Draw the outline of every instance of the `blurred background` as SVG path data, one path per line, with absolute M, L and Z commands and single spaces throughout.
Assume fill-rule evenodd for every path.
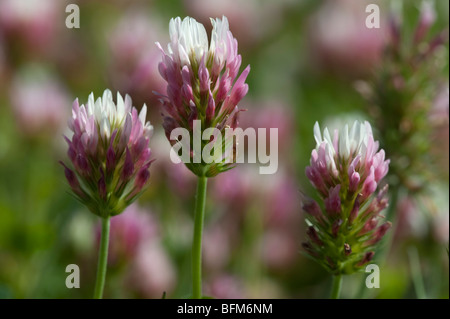
M 380 289 L 368 289 L 364 287 L 365 273 L 345 277 L 342 297 L 347 298 L 449 298 L 448 242 L 449 238 L 448 25 L 449 1 L 439 0 L 425 4 L 421 1 L 297 0 L 180 0 L 126 1 L 0 0 L 0 298 L 90 298 L 93 292 L 99 236 L 99 220 L 71 196 L 58 160 L 67 158 L 63 135 L 69 133 L 66 125 L 74 98 L 85 104 L 90 91 L 99 96 L 105 88 L 130 94 L 137 109 L 146 103 L 149 109 L 147 119 L 156 127 L 150 146 L 156 161 L 152 166 L 150 186 L 140 199 L 121 215 L 112 219 L 111 244 L 105 294 L 106 298 L 161 298 L 165 291 L 168 298 L 188 297 L 190 290 L 190 248 L 193 224 L 193 203 L 196 179 L 183 165 L 174 165 L 169 158 L 170 145 L 163 134 L 158 103 L 152 91 L 164 92 L 164 83 L 157 70 L 161 55 L 154 43 L 158 40 L 164 47 L 169 40 L 168 23 L 171 17 L 190 15 L 203 23 L 210 33 L 209 17 L 228 16 L 231 30 L 238 41 L 244 67 L 250 63 L 249 92 L 239 106 L 248 110 L 239 119 L 243 127 L 279 128 L 279 169 L 275 175 L 258 175 L 258 164 L 243 164 L 209 181 L 206 212 L 203 265 L 205 294 L 219 298 L 323 298 L 329 295 L 331 276 L 301 253 L 301 244 L 305 237 L 305 224 L 301 206 L 301 193 L 315 194 L 304 172 L 314 147 L 313 126 L 316 121 L 333 128 L 358 119 L 369 121 L 394 165 L 388 177 L 393 193 L 388 215 L 394 226 L 375 262 L 380 266 Z M 65 285 L 67 264 L 78 264 L 81 271 L 81 288 L 68 290 Z M 381 28 L 366 29 L 366 5 L 373 2 L 380 6 Z M 80 9 L 80 29 L 66 29 L 66 5 L 76 2 Z M 391 79 L 397 93 L 372 99 L 374 88 L 383 88 Z M 386 47 L 407 43 L 405 50 L 387 63 Z M 392 66 L 407 77 L 380 79 L 380 70 L 391 70 Z M 405 57 L 428 61 L 416 68 Z M 397 137 L 404 134 L 412 144 L 405 144 Z M 408 91 L 403 84 L 414 83 L 421 83 Z M 405 152 L 392 141 L 409 146 Z M 415 113 L 415 105 L 422 105 L 420 116 Z M 400 103 L 404 108 L 401 114 L 395 111 Z M 426 27 L 426 35 L 417 34 Z M 420 169 L 410 163 L 421 163 Z

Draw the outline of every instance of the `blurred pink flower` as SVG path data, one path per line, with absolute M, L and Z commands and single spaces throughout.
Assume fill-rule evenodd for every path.
M 184 198 L 188 198 L 192 196 L 195 192 L 195 177 L 186 167 L 183 163 L 178 163 L 176 164 L 171 162 L 166 164 L 166 170 L 168 177 L 168 181 L 174 191 L 178 194 Z
M 431 187 L 429 193 L 421 196 L 406 196 L 400 199 L 397 205 L 396 213 L 398 214 L 397 226 L 395 230 L 395 239 L 414 239 L 421 240 L 428 239 L 429 234 L 437 243 L 442 244 L 448 243 L 449 235 L 449 213 L 448 186 L 436 184 Z
M 432 130 L 431 151 L 440 171 L 448 178 L 449 174 L 449 89 L 448 84 L 442 87 L 434 101 L 430 116 L 430 120 L 432 124 Z
M 248 99 L 243 104 L 242 102 L 241 107 L 248 110 L 248 113 L 243 114 L 240 119 L 240 123 L 243 129 L 250 127 L 257 129 L 262 128 L 266 128 L 266 140 L 268 145 L 270 145 L 269 140 L 270 128 L 278 128 L 278 149 L 280 153 L 291 152 L 292 150 L 293 136 L 295 136 L 294 127 L 294 118 L 293 109 L 290 105 L 278 100 L 262 100 L 260 101 Z
M 230 170 L 221 174 L 211 181 L 212 187 L 212 196 L 216 199 L 218 203 L 224 203 L 229 210 L 240 212 L 245 211 L 246 205 L 252 193 L 252 177 L 247 169 L 245 169 L 243 165 L 239 165 L 232 170 Z
M 421 238 L 425 235 L 426 231 L 426 223 L 425 216 L 422 211 L 421 213 L 417 205 L 416 199 L 406 196 L 398 200 L 396 211 L 398 215 L 397 224 L 395 230 L 395 239 L 402 239 L 410 237 Z
M 317 59 L 317 63 L 322 70 L 335 72 L 346 77 L 358 76 L 369 71 L 374 64 L 380 59 L 384 43 L 384 27 L 368 29 L 365 24 L 366 15 L 365 11 L 366 3 L 360 1 L 346 0 L 329 0 L 324 3 L 315 16 L 313 16 L 310 26 L 310 44 L 312 59 Z M 383 20 L 379 24 L 384 25 Z
M 289 226 L 300 221 L 301 214 L 299 214 L 300 206 L 298 185 L 284 169 L 279 169 L 276 174 L 268 176 L 259 175 L 257 169 L 253 169 L 250 165 L 241 165 L 232 170 L 226 172 L 211 181 L 212 187 L 212 196 L 216 202 L 223 203 L 221 207 L 229 214 L 237 218 L 236 224 L 248 209 L 257 209 L 263 216 L 268 227 L 279 225 Z M 259 198 L 257 201 L 251 199 Z
M 203 255 L 204 265 L 207 269 L 212 270 L 216 270 L 221 271 L 225 267 L 229 260 L 230 256 L 230 248 L 229 235 L 226 228 L 222 223 L 207 227 L 204 232 L 203 247 Z
M 275 270 L 280 270 L 288 268 L 292 266 L 299 254 L 298 240 L 292 234 L 292 232 L 288 232 L 282 228 L 277 228 L 275 229 L 266 229 L 261 240 L 261 258 L 266 267 Z
M 423 200 L 421 202 L 426 204 L 425 211 L 426 213 L 430 214 L 431 220 L 431 233 L 434 240 L 439 244 L 448 246 L 449 240 L 449 189 L 448 178 L 447 181 L 441 184 L 437 183 L 431 187 L 432 191 L 430 193 L 431 197 L 429 201 Z
M 15 40 L 19 39 L 33 51 L 38 50 L 47 50 L 56 35 L 58 29 L 65 27 L 63 18 L 64 10 L 63 5 L 65 1 L 55 0 L 2 0 L 0 3 L 0 27 L 8 39 Z
M 299 197 L 299 187 L 292 177 L 283 172 L 281 173 L 278 178 L 275 178 L 271 188 L 264 197 L 266 202 L 264 206 L 266 210 L 267 222 L 269 226 L 278 225 L 285 227 L 286 229 L 293 225 L 298 225 L 301 220 L 301 213 L 300 215 L 301 207 Z
M 126 208 L 123 214 L 118 215 L 111 218 L 110 235 L 110 241 L 108 257 L 108 263 L 112 265 L 133 260 L 136 256 L 140 246 L 147 242 L 156 240 L 158 229 L 157 223 L 152 215 L 137 204 L 135 203 Z M 99 244 L 101 232 L 100 224 L 97 225 L 96 234 L 97 245 Z
M 111 266 L 123 264 L 127 265 L 127 273 L 125 277 L 125 283 L 131 286 L 133 291 L 136 291 L 141 294 L 146 298 L 161 298 L 164 291 L 170 293 L 174 287 L 175 283 L 175 269 L 166 251 L 161 242 L 159 235 L 159 223 L 156 217 L 147 210 L 135 203 L 133 203 L 121 214 L 111 218 L 110 241 L 108 259 L 108 264 Z M 100 236 L 100 224 L 96 229 L 96 235 L 97 245 L 99 244 Z
M 241 299 L 245 298 L 245 288 L 241 280 L 231 275 L 226 274 L 222 274 L 215 278 L 214 278 L 206 285 L 205 289 L 206 295 L 210 296 L 214 296 L 214 298 L 221 299 Z
M 66 91 L 57 79 L 46 73 L 32 68 L 27 68 L 13 78 L 10 94 L 11 104 L 19 126 L 23 132 L 29 135 L 45 132 L 54 133 L 66 125 L 66 120 L 69 113 L 68 105 L 70 105 L 70 100 Z
M 441 87 L 435 99 L 434 100 L 432 112 L 438 116 L 446 115 L 447 119 L 449 116 L 449 86 L 448 84 L 446 85 Z
M 113 84 L 118 89 L 132 95 L 134 100 L 139 104 L 144 103 L 155 104 L 157 99 L 151 91 L 163 91 L 165 87 L 165 82 L 160 76 L 158 70 L 161 54 L 155 44 L 158 39 L 162 38 L 161 28 L 157 19 L 144 13 L 145 10 L 132 9 L 126 12 L 116 26 L 109 32 L 108 37 L 109 46 L 111 50 L 110 77 Z
M 174 289 L 176 281 L 176 274 L 174 266 L 167 253 L 164 249 L 159 241 L 148 241 L 140 246 L 129 273 L 129 282 L 146 298 L 161 298 L 164 292 L 170 294 Z
M 156 181 L 160 181 L 160 183 L 167 183 L 167 187 L 178 196 L 184 199 L 192 198 L 195 193 L 196 178 L 183 163 L 176 164 L 172 162 L 169 155 L 170 153 L 171 147 L 163 133 L 156 131 L 152 139 L 152 152 L 157 159 L 154 163 L 154 169 L 152 178 Z M 158 185 L 158 182 L 154 183 Z
M 436 241 L 441 244 L 448 244 L 449 240 L 449 214 L 448 201 L 447 203 L 447 207 L 443 209 L 442 210 L 441 214 L 434 216 L 432 223 L 433 229 L 433 236 Z

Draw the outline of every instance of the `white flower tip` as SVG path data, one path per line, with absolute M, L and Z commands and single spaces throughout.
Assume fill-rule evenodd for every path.
M 373 135 L 371 126 L 369 122 L 367 121 L 365 121 L 364 124 L 367 134 Z
M 322 138 L 320 128 L 318 121 L 316 121 L 314 125 L 314 130 L 313 128 L 314 133 L 315 141 L 316 139 L 317 146 L 319 146 L 322 140 Z
M 123 102 L 123 99 L 119 91 L 117 91 L 117 101 L 122 100 Z
M 123 97 L 121 96 L 120 92 L 117 92 L 117 104 L 116 102 L 117 110 L 117 114 L 119 118 L 120 122 L 121 121 L 124 119 L 125 115 L 125 109 Z
M 125 111 L 126 113 L 131 112 L 132 102 L 132 101 L 131 97 L 127 94 L 126 93 L 124 102 L 125 104 Z
M 169 24 L 169 32 L 172 31 L 176 31 L 174 30 L 176 26 L 177 25 L 181 24 L 181 19 L 178 15 L 177 17 L 173 18 L 170 19 Z
M 105 103 L 105 99 L 107 101 L 112 101 L 112 93 L 109 89 L 105 89 L 103 93 L 103 96 L 102 97 Z
M 88 97 L 88 103 L 94 103 L 94 96 L 93 92 L 91 92 Z
M 144 103 L 142 108 L 139 114 L 139 118 L 143 126 L 145 126 L 146 117 L 147 111 L 147 107 L 145 103 Z

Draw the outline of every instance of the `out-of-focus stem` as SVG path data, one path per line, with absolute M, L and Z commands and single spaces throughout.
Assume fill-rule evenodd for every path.
M 418 299 L 426 299 L 426 293 L 425 289 L 424 282 L 420 265 L 420 260 L 418 252 L 416 247 L 412 246 L 408 248 L 408 254 L 411 272 L 413 284 L 415 289 L 416 295 Z
M 342 286 L 342 283 L 343 279 L 341 274 L 333 276 L 333 281 L 331 294 L 330 298 L 333 299 L 339 299 Z

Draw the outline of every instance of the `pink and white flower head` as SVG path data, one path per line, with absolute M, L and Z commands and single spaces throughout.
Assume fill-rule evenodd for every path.
M 341 132 L 336 130 L 332 138 L 327 128 L 321 133 L 318 122 L 314 127 L 314 134 L 317 145 L 312 152 L 310 165 L 306 169 L 306 175 L 317 190 L 323 202 L 323 207 L 313 200 L 305 198 L 303 204 L 303 209 L 309 214 L 307 221 L 309 227 L 307 232 L 309 239 L 303 246 L 308 253 L 333 273 L 350 273 L 357 270 L 372 259 L 374 245 L 379 242 L 390 226 L 389 221 L 377 227 L 381 217 L 380 213 L 387 205 L 386 193 L 387 185 L 376 193 L 381 181 L 388 171 L 390 161 L 385 159 L 384 149 L 379 150 L 378 142 L 374 140 L 371 127 L 368 122 L 361 123 L 356 120 L 351 129 L 347 124 Z
M 149 142 L 153 128 L 146 120 L 146 113 L 147 109 L 145 103 L 139 115 L 130 98 L 127 94 L 124 100 L 118 92 L 116 104 L 114 103 L 111 91 L 105 90 L 102 98 L 94 99 L 93 93 L 90 94 L 86 105 L 79 105 L 78 98 L 73 102 L 72 117 L 68 121 L 69 128 L 74 132 L 71 139 L 65 137 L 69 147 L 68 154 L 73 166 L 73 170 L 61 162 L 65 169 L 66 177 L 75 196 L 95 214 L 103 217 L 116 215 L 122 212 L 142 191 L 147 184 L 150 176 L 149 172 L 151 152 Z
M 173 129 L 180 127 L 186 129 L 192 134 L 195 119 L 201 121 L 201 129 L 216 128 L 223 133 L 226 127 L 235 128 L 238 124 L 238 115 L 240 111 L 237 105 L 248 92 L 248 86 L 245 82 L 250 70 L 250 65 L 238 76 L 242 58 L 237 52 L 238 45 L 229 28 L 227 17 L 211 20 L 213 26 L 210 43 L 209 44 L 205 28 L 193 18 L 187 17 L 182 20 L 178 17 L 169 21 L 170 42 L 165 52 L 159 43 L 157 44 L 164 56 L 159 65 L 159 72 L 167 84 L 166 93 L 159 96 L 163 109 L 163 126 L 168 140 Z M 197 175 L 213 176 L 232 167 L 233 164 L 225 163 L 225 157 L 222 162 L 210 164 L 203 163 L 186 163 L 187 167 Z M 235 158 L 234 146 L 231 159 Z M 171 140 L 172 146 L 177 141 Z

